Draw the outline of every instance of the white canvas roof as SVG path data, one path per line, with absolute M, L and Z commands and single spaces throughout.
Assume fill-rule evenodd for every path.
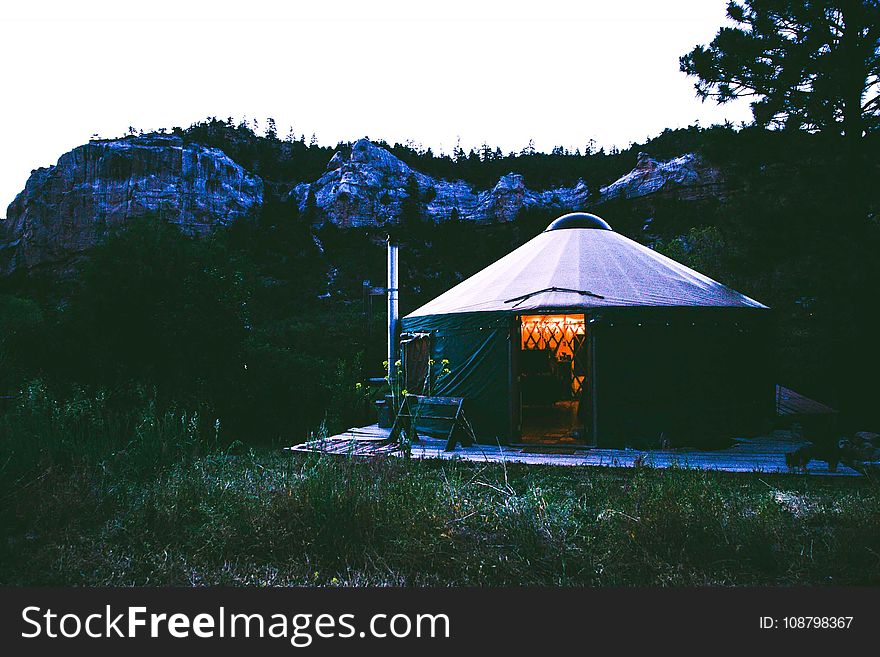
M 592 228 L 564 228 L 547 230 L 512 252 L 408 315 L 412 317 L 483 311 L 506 311 L 518 313 L 531 311 L 618 306 L 696 306 L 762 308 L 766 306 L 704 275 L 611 230 Z

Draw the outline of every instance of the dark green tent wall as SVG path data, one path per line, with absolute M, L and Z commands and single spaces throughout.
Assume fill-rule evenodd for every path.
M 649 448 L 661 445 L 708 447 L 736 436 L 754 435 L 764 430 L 775 409 L 774 366 L 771 352 L 773 323 L 769 309 L 697 308 L 644 308 L 607 311 L 591 325 L 596 345 L 595 369 L 592 373 L 596 390 L 596 435 L 599 446 Z
M 656 447 L 664 438 L 672 445 L 706 446 L 735 435 L 747 435 L 759 432 L 773 412 L 772 317 L 767 309 L 670 308 L 583 309 L 553 309 L 547 313 L 584 313 L 596 349 L 595 369 L 590 372 L 596 392 L 596 442 L 601 447 Z M 479 442 L 507 444 L 518 439 L 514 429 L 516 408 L 513 363 L 519 348 L 516 315 L 494 312 L 404 318 L 401 330 L 412 333 L 430 333 L 431 354 L 436 363 L 448 359 L 450 372 L 433 392 L 437 395 L 465 398 L 465 411 Z
M 449 361 L 450 373 L 442 378 L 433 393 L 439 396 L 463 397 L 466 401 L 465 414 L 481 442 L 510 442 L 509 406 L 510 400 L 510 317 L 504 313 L 463 313 L 403 318 L 400 330 L 411 333 L 423 332 L 431 334 L 431 357 L 438 363 L 445 359 Z

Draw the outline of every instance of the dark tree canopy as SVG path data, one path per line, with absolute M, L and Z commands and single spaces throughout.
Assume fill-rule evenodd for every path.
M 758 125 L 813 130 L 845 135 L 856 142 L 866 133 L 877 128 L 880 113 L 880 0 L 747 0 L 728 3 L 727 14 L 737 27 L 722 27 L 708 46 L 698 46 L 680 59 L 681 71 L 699 78 L 695 86 L 700 97 L 714 99 L 722 103 L 741 97 L 750 97 L 755 121 Z

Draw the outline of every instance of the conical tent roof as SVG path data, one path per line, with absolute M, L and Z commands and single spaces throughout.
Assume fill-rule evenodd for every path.
M 599 217 L 577 212 L 556 220 L 545 231 L 517 249 L 408 315 L 407 318 L 458 313 L 506 311 L 516 313 L 532 311 L 611 307 L 713 307 L 766 308 L 764 305 L 702 274 L 613 231 Z

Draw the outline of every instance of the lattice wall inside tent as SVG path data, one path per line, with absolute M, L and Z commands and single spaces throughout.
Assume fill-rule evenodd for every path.
M 557 362 L 571 367 L 572 378 L 571 385 L 572 397 L 578 397 L 585 378 L 576 363 L 580 358 L 580 349 L 585 345 L 585 320 L 583 315 L 545 315 L 521 315 L 521 349 L 526 350 L 547 350 L 552 352 Z

